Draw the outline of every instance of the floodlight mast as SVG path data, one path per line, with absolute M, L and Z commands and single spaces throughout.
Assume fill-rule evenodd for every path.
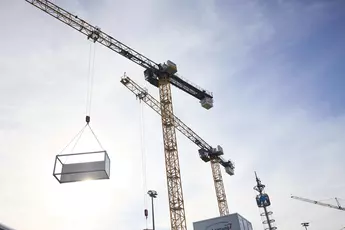
M 157 192 L 153 190 L 149 190 L 148 193 L 148 194 L 151 198 L 152 210 L 152 227 L 153 229 L 151 230 L 155 230 L 155 224 L 154 209 L 154 203 L 153 199 L 156 198 L 157 198 L 158 193 Z

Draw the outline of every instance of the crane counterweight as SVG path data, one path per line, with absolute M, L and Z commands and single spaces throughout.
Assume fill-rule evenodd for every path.
M 206 109 L 207 109 L 207 110 L 212 108 L 213 106 L 213 98 L 209 97 L 206 97 L 200 100 L 200 102 L 201 106 Z

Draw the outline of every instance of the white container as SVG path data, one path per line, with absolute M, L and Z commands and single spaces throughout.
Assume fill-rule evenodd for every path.
M 252 228 L 252 224 L 247 220 L 243 217 L 237 213 L 236 213 L 228 215 L 214 218 L 200 221 L 196 222 L 193 223 L 193 229 L 196 230 L 253 230 Z
M 106 151 L 98 151 L 96 152 L 77 153 L 71 154 L 57 155 L 55 159 L 54 170 L 53 174 L 56 179 L 61 183 L 77 182 L 78 181 L 92 180 L 109 179 L 110 177 L 110 160 L 108 155 Z

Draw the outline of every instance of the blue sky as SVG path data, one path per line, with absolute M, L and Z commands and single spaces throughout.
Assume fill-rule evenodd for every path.
M 174 110 L 177 116 L 213 146 L 220 144 L 224 149 L 226 158 L 232 159 L 236 163 L 235 176 L 229 177 L 223 172 L 230 212 L 237 212 L 253 223 L 254 229 L 263 229 L 254 198 L 255 170 L 266 185 L 272 201 L 272 209 L 279 229 L 301 228 L 300 222 L 309 221 L 313 229 L 340 229 L 345 224 L 342 212 L 289 199 L 291 194 L 319 200 L 335 197 L 345 198 L 344 170 L 345 128 L 343 62 L 345 54 L 343 21 L 345 6 L 344 1 L 288 1 L 284 0 L 264 1 L 162 1 L 156 0 L 138 1 L 79 1 L 53 0 L 58 4 L 157 62 L 162 62 L 170 59 L 176 63 L 182 76 L 214 93 L 215 107 L 208 111 L 202 109 L 196 99 L 173 88 Z M 112 159 L 111 180 L 59 185 L 52 175 L 54 157 L 82 127 L 84 120 L 87 72 L 90 44 L 84 36 L 21 0 L 0 2 L 0 25 L 5 35 L 0 37 L 0 106 L 0 136 L 3 143 L 0 147 L 0 182 L 2 189 L 0 193 L 0 222 L 21 229 L 53 230 L 62 229 L 109 230 L 115 228 L 142 229 L 146 227 L 143 212 L 147 199 L 142 184 L 142 146 L 146 153 L 147 175 L 147 188 L 157 190 L 159 194 L 157 201 L 157 228 L 166 230 L 170 227 L 160 119 L 150 108 L 140 105 L 133 94 L 119 83 L 123 71 L 158 99 L 158 90 L 144 81 L 143 69 L 106 48 L 96 44 L 95 78 L 92 109 L 92 126 Z M 192 230 L 192 222 L 218 216 L 210 166 L 199 159 L 196 146 L 178 133 L 179 152 L 188 228 Z M 140 146 L 141 125 L 145 126 L 145 145 Z M 87 152 L 89 138 L 79 147 Z M 139 121 L 141 111 L 144 115 L 144 122 Z

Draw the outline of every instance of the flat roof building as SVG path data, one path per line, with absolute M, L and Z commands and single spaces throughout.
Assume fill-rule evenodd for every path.
M 1 223 L 0 224 L 0 230 L 16 230 L 14 229 L 9 227 Z
M 233 213 L 233 214 L 218 217 L 205 220 L 199 221 L 193 223 L 193 229 L 196 230 L 253 230 L 252 225 L 250 222 L 243 217 L 237 213 Z

